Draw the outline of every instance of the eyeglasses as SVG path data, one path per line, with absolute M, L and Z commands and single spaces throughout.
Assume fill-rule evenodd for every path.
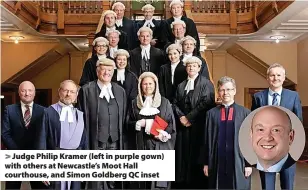
M 220 92 L 229 93 L 235 89 L 233 88 L 231 89 L 219 89 L 218 92 L 219 92 L 222 93 Z
M 105 48 L 109 46 L 105 45 L 97 45 L 94 47 L 101 48 Z

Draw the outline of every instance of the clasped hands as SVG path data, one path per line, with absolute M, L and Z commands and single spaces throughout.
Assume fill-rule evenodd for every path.
M 181 122 L 183 126 L 188 127 L 192 126 L 191 125 L 191 124 L 188 120 L 186 116 L 182 116 L 181 118 L 180 116 L 180 122 Z

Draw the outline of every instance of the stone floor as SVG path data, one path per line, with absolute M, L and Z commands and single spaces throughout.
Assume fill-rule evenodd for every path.
M 308 190 L 308 164 L 298 163 L 297 164 L 297 169 L 296 174 L 295 185 L 294 190 Z M 252 179 L 252 190 L 260 190 L 261 188 L 259 175 L 257 171 L 258 170 L 253 170 Z M 30 188 L 28 184 L 29 183 L 24 182 L 21 189 L 24 190 L 29 190 Z M 276 186 L 277 188 L 275 189 L 279 190 L 280 189 L 279 184 L 279 177 L 277 174 Z M 1 190 L 3 189 L 4 190 L 4 182 L 1 182 Z

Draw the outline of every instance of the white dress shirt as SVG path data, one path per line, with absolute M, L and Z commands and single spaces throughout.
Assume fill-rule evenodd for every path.
M 193 56 L 192 53 L 188 53 L 190 54 L 183 54 L 183 60 L 182 61 L 184 62 L 189 58 Z
M 142 51 L 141 52 L 142 60 L 144 58 L 148 60 L 149 58 L 150 60 L 150 51 L 151 45 L 149 44 L 145 46 L 141 45 L 140 46 Z
M 26 104 L 25 104 L 21 101 L 21 108 L 22 112 L 22 116 L 23 118 L 27 109 L 25 106 Z M 30 112 L 30 114 L 32 117 L 33 107 L 34 102 L 33 101 L 29 104 L 28 103 L 27 105 L 29 105 Z
M 269 87 L 268 98 L 268 105 L 272 105 L 273 98 L 273 94 L 276 93 L 278 93 L 277 98 L 276 96 L 277 100 L 279 106 L 280 104 L 282 91 L 282 87 L 280 91 L 276 92 L 272 91 Z
M 110 57 L 114 58 L 114 53 L 118 50 L 118 46 L 114 47 L 109 46 L 109 49 Z
M 115 95 L 113 95 L 111 87 L 112 87 L 110 82 L 108 85 L 103 84 L 100 80 L 97 80 L 98 87 L 99 87 L 101 91 L 99 97 L 103 99 L 105 97 L 108 103 L 111 97 L 113 100 L 114 96 Z
M 171 66 L 171 79 L 173 85 L 174 82 L 174 76 L 175 70 L 180 61 L 176 62 L 178 63 L 172 63 Z
M 178 17 L 173 17 L 174 19 L 174 21 L 181 21 L 181 18 L 182 16 Z
M 280 172 L 281 169 L 285 163 L 288 158 L 288 154 L 278 162 L 275 164 L 271 166 L 267 169 L 265 170 L 261 164 L 260 164 L 258 160 L 257 162 L 257 167 L 255 167 L 259 170 L 267 172 Z
M 74 122 L 73 111 L 72 109 L 74 109 L 74 106 L 72 104 L 68 105 L 65 104 L 59 101 L 58 104 L 62 107 L 60 117 L 60 121 L 64 122 L 66 120 L 66 116 L 68 118 L 68 122 L 71 123 L 73 123 Z
M 151 27 L 149 26 L 154 27 L 155 27 L 154 23 L 153 22 L 153 18 L 149 20 L 145 20 L 145 22 L 143 26 L 144 27 Z
M 116 20 L 116 23 L 117 27 L 123 27 L 123 19 L 119 19 L 121 20 Z

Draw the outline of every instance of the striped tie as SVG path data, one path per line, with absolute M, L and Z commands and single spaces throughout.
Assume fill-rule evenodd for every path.
M 25 127 L 28 128 L 30 123 L 31 117 L 29 105 L 25 105 L 26 109 L 24 116 Z
M 274 93 L 273 96 L 272 105 L 274 106 L 278 106 L 278 98 L 277 98 L 279 94 L 278 93 Z

